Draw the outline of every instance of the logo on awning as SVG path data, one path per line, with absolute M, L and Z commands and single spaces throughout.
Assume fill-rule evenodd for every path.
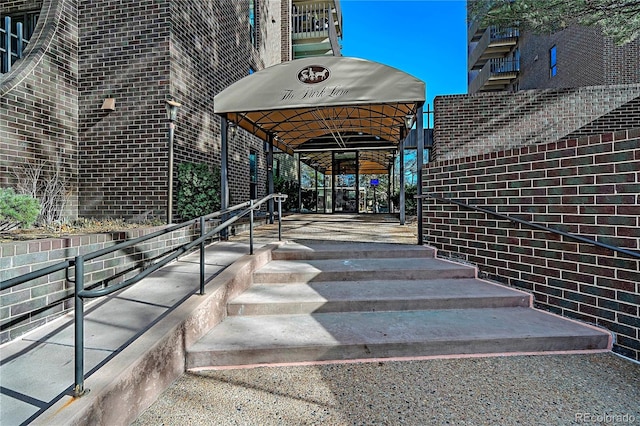
M 308 84 L 315 84 L 320 83 L 328 79 L 330 75 L 330 70 L 322 66 L 317 65 L 313 65 L 304 68 L 298 72 L 298 80 L 303 83 Z

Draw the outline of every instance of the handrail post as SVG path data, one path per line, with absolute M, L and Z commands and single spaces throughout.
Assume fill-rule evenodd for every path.
M 200 295 L 205 295 L 205 243 L 203 238 L 200 244 Z M 202 238 L 205 234 L 205 221 L 204 216 L 200 216 L 200 235 Z
M 282 198 L 279 193 L 278 200 L 278 241 L 281 241 L 281 237 L 282 219 Z
M 250 201 L 250 243 L 249 241 L 250 247 L 250 253 L 248 254 L 253 255 L 254 253 L 253 239 L 254 215 L 254 201 L 252 198 Z
M 75 309 L 75 315 L 74 319 L 75 329 L 75 376 L 74 393 L 75 397 L 80 397 L 86 394 L 84 387 L 84 310 L 83 301 L 79 294 L 84 288 L 84 260 L 82 256 L 75 256 L 75 291 L 74 295 Z

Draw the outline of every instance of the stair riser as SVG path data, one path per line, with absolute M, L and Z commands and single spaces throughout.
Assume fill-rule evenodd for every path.
M 530 307 L 530 301 L 528 297 L 519 297 L 463 298 L 440 299 L 384 300 L 367 300 L 359 301 L 355 300 L 323 302 L 305 302 L 250 304 L 228 304 L 228 315 L 232 316 L 239 315 L 277 315 L 344 312 L 400 311 L 409 310 L 444 309 L 467 309 L 513 307 Z
M 404 357 L 412 357 L 512 353 L 548 352 L 594 350 L 606 350 L 608 346 L 608 338 L 603 336 L 565 337 L 558 338 L 525 338 L 472 340 L 456 341 L 439 341 L 408 343 L 400 343 L 340 345 L 328 347 L 321 346 L 295 347 L 231 351 L 215 351 L 187 353 L 187 369 L 222 366 L 289 363 L 321 361 L 331 361 Z
M 454 269 L 436 270 L 432 269 L 400 271 L 399 270 L 377 271 L 329 271 L 307 272 L 256 272 L 253 276 L 253 282 L 257 284 L 274 283 L 302 283 L 332 281 L 387 280 L 412 280 L 466 278 L 475 278 L 475 270 L 470 268 L 463 269 Z
M 393 258 L 404 259 L 413 259 L 434 258 L 434 250 L 424 249 L 426 250 L 405 250 L 379 251 L 350 251 L 347 253 L 343 251 L 294 252 L 280 251 L 277 250 L 272 253 L 273 260 L 321 260 L 344 259 L 347 255 L 349 259 L 363 259 L 384 258 L 389 259 Z

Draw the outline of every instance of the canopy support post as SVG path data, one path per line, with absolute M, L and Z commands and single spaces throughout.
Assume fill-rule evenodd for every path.
M 268 148 L 267 157 L 267 178 L 268 190 L 269 194 L 273 194 L 274 192 L 273 160 L 274 153 L 273 144 L 273 135 L 269 133 L 267 137 Z M 268 202 L 268 223 L 273 225 L 274 221 L 274 200 L 270 199 Z M 281 221 L 281 218 L 277 219 Z
M 302 166 L 301 155 L 299 152 L 297 155 L 298 159 L 297 163 L 298 167 L 297 179 L 298 185 L 298 212 L 302 214 Z
M 229 126 L 226 114 L 221 117 L 221 157 L 220 178 L 221 182 L 220 205 L 221 210 L 226 210 L 229 206 L 229 197 L 228 174 L 228 138 Z M 228 237 L 228 231 L 226 228 L 220 231 L 220 238 L 225 241 Z
M 387 205 L 388 213 L 391 214 L 392 212 L 391 192 L 392 178 L 393 180 L 392 173 L 392 167 L 390 164 L 387 168 Z
M 422 217 L 423 213 L 422 208 L 422 170 L 424 162 L 424 151 L 423 108 L 421 105 L 417 111 L 416 123 L 417 141 L 417 180 L 416 193 L 417 197 L 416 201 L 417 215 L 417 245 L 423 245 L 423 228 Z
M 404 145 L 405 133 L 402 129 L 401 137 L 401 141 L 399 145 L 399 185 L 400 195 L 399 199 L 400 217 L 400 225 L 405 225 L 405 175 L 404 152 Z

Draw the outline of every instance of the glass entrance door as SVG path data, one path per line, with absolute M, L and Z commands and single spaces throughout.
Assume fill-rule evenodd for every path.
M 333 213 L 358 213 L 358 205 L 357 152 L 335 152 L 333 159 L 334 193 Z

